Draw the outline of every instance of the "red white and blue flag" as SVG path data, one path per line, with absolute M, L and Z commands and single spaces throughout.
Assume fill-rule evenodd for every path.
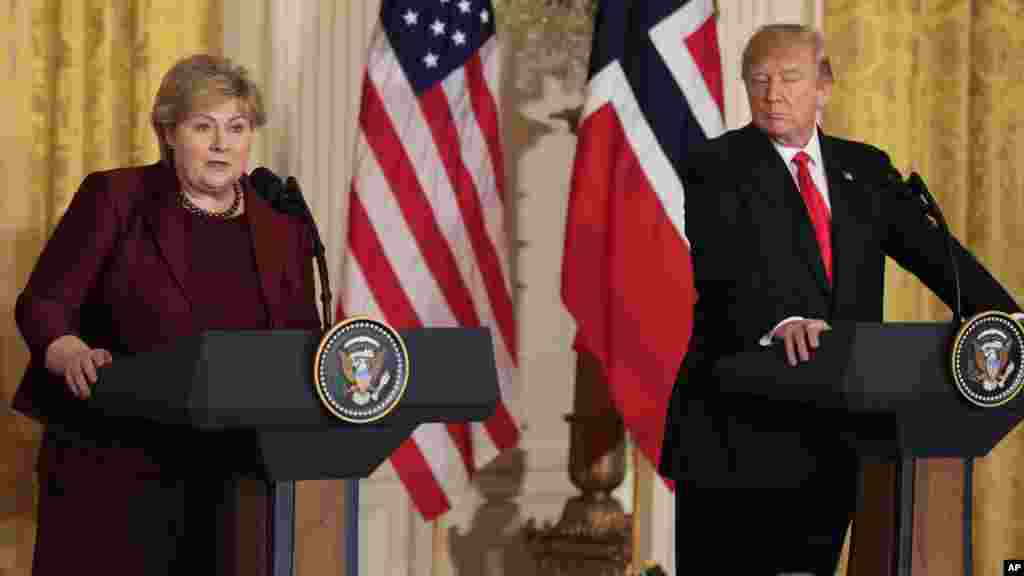
M 600 361 L 613 400 L 638 448 L 656 466 L 659 460 L 666 411 L 674 380 L 688 345 L 695 294 L 688 241 L 684 231 L 685 191 L 677 169 L 685 163 L 689 148 L 723 132 L 723 97 L 721 65 L 712 0 L 603 0 L 598 14 L 585 105 L 580 124 L 568 211 L 562 281 L 562 299 L 578 326 L 576 348 L 588 351 Z
M 496 43 L 494 12 L 490 0 L 384 0 L 364 77 L 354 175 L 351 183 L 347 250 L 344 262 L 344 286 L 338 314 L 366 315 L 384 320 L 397 329 L 440 326 L 489 327 L 494 341 L 501 397 L 496 414 L 482 424 L 461 425 L 421 424 L 389 459 L 421 514 L 429 520 L 447 511 L 464 478 L 503 450 L 517 446 L 521 432 L 509 404 L 517 398 L 517 339 L 510 284 L 508 243 L 504 226 L 503 160 L 499 124 L 499 51 Z M 453 377 L 457 377 L 457 364 L 453 357 Z

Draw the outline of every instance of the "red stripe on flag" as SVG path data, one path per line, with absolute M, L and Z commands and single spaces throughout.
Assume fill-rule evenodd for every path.
M 360 120 L 362 130 L 370 136 L 367 141 L 388 181 L 396 201 L 424 259 L 427 266 L 438 283 L 442 293 L 452 312 L 463 326 L 480 326 L 471 295 L 460 274 L 451 248 L 438 226 L 431 206 L 408 156 L 376 90 L 371 78 L 367 75 L 364 81 L 363 105 Z
M 410 493 L 413 502 L 419 511 L 428 521 L 433 519 L 450 509 L 450 504 L 441 487 L 435 478 L 423 454 L 415 441 L 410 438 L 404 441 L 391 455 L 390 459 L 396 472 Z
M 475 458 L 474 460 L 470 428 L 468 424 L 464 423 L 447 423 L 446 427 L 449 435 L 452 439 L 461 457 L 466 470 L 467 476 L 471 477 L 474 472 Z
M 386 183 L 374 179 L 361 182 L 355 177 L 350 193 L 348 290 L 369 290 L 380 312 L 397 328 L 421 326 L 421 322 L 452 322 L 465 327 L 481 326 L 480 310 L 490 309 L 487 321 L 500 338 L 494 338 L 503 365 L 507 351 L 515 362 L 517 342 L 513 306 L 500 258 L 507 238 L 490 237 L 488 225 L 503 215 L 504 197 L 504 173 L 499 126 L 499 103 L 488 89 L 485 66 L 478 51 L 466 58 L 452 52 L 441 57 L 458 56 L 466 79 L 446 95 L 438 85 L 444 77 L 427 73 L 416 79 L 421 70 L 407 68 L 402 64 L 422 57 L 405 43 L 375 42 L 363 82 L 359 127 L 364 139 L 358 152 L 364 161 L 374 161 Z M 447 483 L 447 442 L 421 446 L 411 437 L 389 459 L 421 514 L 429 520 L 451 508 L 444 490 L 455 488 Z M 515 445 L 520 433 L 508 410 L 500 403 L 498 411 L 482 428 L 465 424 L 445 426 L 470 475 L 475 470 L 474 441 L 493 442 L 499 451 Z M 481 132 L 482 140 L 462 143 L 446 96 L 460 102 L 458 122 Z M 428 270 L 430 275 L 399 276 L 384 246 L 401 256 L 403 265 Z M 383 11 L 380 30 L 397 21 L 396 14 Z M 386 86 L 373 84 L 374 66 L 388 78 Z M 371 295 L 345 292 L 354 299 L 348 308 Z M 465 151 L 475 161 L 467 167 L 462 144 L 475 147 Z M 418 94 L 425 82 L 435 87 L 425 97 Z M 355 283 L 357 262 L 366 283 Z M 377 213 L 378 200 L 386 200 L 388 209 Z M 419 296 L 428 287 L 431 301 L 423 301 Z M 437 281 L 437 293 L 430 287 L 421 284 Z M 431 130 L 431 138 L 420 137 L 422 130 Z M 407 114 L 412 106 L 418 106 L 418 114 Z M 411 79 L 416 80 L 417 92 L 407 83 Z M 392 112 L 403 124 L 392 123 Z M 409 74 L 395 73 L 397 65 Z M 488 51 L 486 56 L 497 58 L 496 52 Z M 440 155 L 436 160 L 431 145 Z
M 487 233 L 479 195 L 474 182 L 462 159 L 459 136 L 444 91 L 438 86 L 421 95 L 420 100 L 422 110 L 432 133 L 453 190 L 484 284 L 498 328 L 510 354 L 514 359 L 517 354 L 514 317 L 511 299 L 507 289 L 495 247 Z M 479 325 L 478 321 L 465 317 L 458 317 L 459 323 L 464 326 L 474 327 Z
M 421 322 L 411 302 L 403 289 L 398 277 L 385 255 L 381 244 L 358 195 L 355 183 L 352 184 L 350 198 L 349 227 L 349 245 L 352 255 L 359 264 L 369 288 L 384 315 L 387 322 L 396 328 L 419 327 Z
M 686 46 L 697 65 L 707 87 L 719 109 L 719 113 L 724 117 L 724 96 L 720 54 L 717 37 L 715 18 L 710 15 L 697 30 L 685 39 Z
M 464 68 L 467 86 L 475 116 L 485 138 L 495 174 L 495 181 L 497 194 L 504 202 L 504 171 L 503 154 L 500 139 L 498 107 L 493 95 L 487 86 L 479 53 L 475 53 L 467 62 Z
M 579 341 L 601 361 L 615 403 L 642 452 L 653 462 L 659 462 L 665 412 L 675 377 L 689 342 L 695 296 L 688 248 L 670 220 L 628 141 L 614 108 L 608 104 L 587 117 L 580 129 L 570 197 L 563 280 L 563 299 L 579 325 Z M 658 264 L 651 265 L 650 255 L 658 255 Z
M 495 413 L 484 422 L 484 427 L 492 441 L 499 451 L 515 447 L 519 443 L 520 432 L 505 403 L 499 398 Z

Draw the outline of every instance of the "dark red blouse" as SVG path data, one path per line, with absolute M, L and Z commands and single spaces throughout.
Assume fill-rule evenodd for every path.
M 192 214 L 188 224 L 191 241 L 191 249 L 188 285 L 205 288 L 195 291 L 193 298 L 193 310 L 197 331 L 213 329 L 268 329 L 269 323 L 264 298 L 262 294 L 246 214 L 230 220 L 224 220 Z

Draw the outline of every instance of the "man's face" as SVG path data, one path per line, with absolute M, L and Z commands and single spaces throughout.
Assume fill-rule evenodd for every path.
M 820 78 L 813 45 L 796 44 L 769 48 L 752 63 L 746 83 L 753 123 L 773 139 L 787 146 L 802 147 L 808 142 L 816 126 L 819 101 L 823 105 L 830 92 L 831 84 L 827 80 Z

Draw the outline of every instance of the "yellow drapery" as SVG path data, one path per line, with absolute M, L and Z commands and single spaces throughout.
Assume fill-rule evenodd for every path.
M 0 197 L 0 377 L 5 400 L 0 440 L 0 574 L 29 574 L 34 536 L 34 463 L 40 427 L 7 409 L 27 360 L 27 352 L 14 326 L 13 307 L 42 246 L 85 175 L 92 171 L 155 161 L 160 156 L 148 117 L 161 76 L 177 59 L 194 52 L 221 52 L 221 0 L 21 0 L 6 2 L 0 26 L 6 49 L 0 64 L 8 79 L 0 95 L 0 109 L 4 110 L 4 126 L 0 133 L 0 166 L 6 187 Z
M 1020 304 L 1024 301 L 1024 171 L 1024 108 L 1024 4 L 1016 0 L 905 0 L 878 2 L 829 1 L 825 3 L 824 29 L 837 77 L 836 89 L 825 115 L 825 129 L 832 134 L 870 142 L 889 152 L 897 168 L 906 176 L 913 170 L 921 174 L 938 200 L 954 233 L 1000 280 Z M 1024 431 L 1019 427 L 985 458 L 976 461 L 974 499 L 974 567 L 977 574 L 997 573 L 1004 559 L 1024 557 Z M 950 318 L 950 311 L 915 280 L 889 261 L 886 285 L 886 316 L 888 320 L 937 320 Z

